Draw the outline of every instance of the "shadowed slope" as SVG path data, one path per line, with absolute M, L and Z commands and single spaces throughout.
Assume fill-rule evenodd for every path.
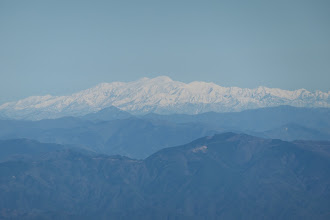
M 330 201 L 330 143 L 305 141 L 293 142 L 258 138 L 242 134 L 225 133 L 203 138 L 182 146 L 164 149 L 141 161 L 118 156 L 105 156 L 67 150 L 47 153 L 44 157 L 33 162 L 11 161 L 0 163 L 0 195 L 2 199 L 0 203 L 2 217 L 22 219 L 30 217 L 69 216 L 78 218 L 83 215 L 86 219 L 106 219 L 110 218 L 123 219 L 329 219 L 328 205 Z

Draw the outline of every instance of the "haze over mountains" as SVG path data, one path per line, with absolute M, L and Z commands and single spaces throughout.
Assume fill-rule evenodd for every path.
M 251 89 L 246 89 L 234 87 L 222 87 L 213 83 L 199 82 L 192 82 L 188 84 L 175 81 L 165 76 L 161 76 L 151 79 L 145 78 L 132 82 L 125 83 L 123 82 L 103 83 L 89 89 L 67 96 L 34 96 L 15 102 L 5 103 L 0 106 L 0 117 L 19 119 L 36 120 L 51 118 L 56 118 L 66 116 L 81 116 L 90 113 L 96 112 L 107 107 L 113 106 L 133 114 L 144 114 L 151 113 L 170 114 L 175 113 L 194 114 L 212 111 L 217 112 L 233 112 L 263 107 L 269 107 L 283 105 L 288 105 L 300 107 L 330 107 L 330 92 L 324 92 L 318 91 L 312 92 L 302 89 L 292 91 L 262 87 Z
M 0 220 L 330 220 L 330 7 L 330 0 L 308 1 L 295 0 L 285 1 L 149 1 L 94 1 L 88 0 L 28 1 L 24 0 L 0 1 Z
M 131 83 L 105 83 L 70 96 L 54 97 L 50 96 L 32 97 L 15 102 L 3 104 L 0 109 L 0 219 L 34 220 L 39 219 L 145 219 L 190 219 L 329 219 L 330 189 L 330 119 L 329 94 L 318 91 L 312 93 L 305 90 L 288 91 L 261 87 L 254 89 L 226 88 L 211 83 L 195 82 L 188 84 L 173 81 L 166 76 L 152 79 L 145 78 Z
M 229 131 L 233 132 L 244 133 L 266 138 L 276 138 L 289 141 L 298 140 L 330 140 L 330 108 L 300 108 L 288 106 L 275 107 L 249 110 L 229 113 L 218 113 L 212 112 L 193 115 L 174 114 L 170 115 L 149 114 L 142 116 L 134 116 L 114 107 L 106 108 L 96 113 L 92 113 L 81 117 L 66 117 L 55 119 L 47 119 L 36 121 L 14 120 L 0 120 L 0 139 L 8 139 L 26 138 L 44 142 L 79 146 L 97 152 L 110 155 L 117 154 L 134 158 L 142 159 L 163 148 L 180 145 L 201 137 Z

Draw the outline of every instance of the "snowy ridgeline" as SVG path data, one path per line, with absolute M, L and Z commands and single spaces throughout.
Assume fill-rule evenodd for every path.
M 211 111 L 220 112 L 230 112 L 263 107 L 269 107 L 281 105 L 289 105 L 299 107 L 330 107 L 330 92 L 326 93 L 320 91 L 310 92 L 304 89 L 292 91 L 262 87 L 251 89 L 232 87 L 222 87 L 213 83 L 199 82 L 192 82 L 188 84 L 172 80 L 168 77 L 162 76 L 151 79 L 145 78 L 132 82 L 125 83 L 123 82 L 103 83 L 89 89 L 67 96 L 35 96 L 14 102 L 6 103 L 0 106 L 0 116 L 18 119 L 30 119 L 34 120 L 67 116 L 79 116 L 98 111 L 109 106 L 115 106 L 125 111 L 135 114 L 157 113 L 164 114 L 178 113 L 193 114 Z

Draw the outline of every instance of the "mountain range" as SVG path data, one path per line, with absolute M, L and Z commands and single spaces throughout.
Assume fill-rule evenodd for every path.
M 0 120 L 0 139 L 13 139 L 24 138 L 36 140 L 41 142 L 71 145 L 109 155 L 117 154 L 137 159 L 142 159 L 147 157 L 159 150 L 168 147 L 180 145 L 201 137 L 218 133 L 232 131 L 230 132 L 244 133 L 265 138 L 274 138 L 291 141 L 296 140 L 330 140 L 330 108 L 300 108 L 289 106 L 280 106 L 259 109 L 247 110 L 241 112 L 221 113 L 211 112 L 193 115 L 178 114 L 162 115 L 152 113 L 140 116 L 133 116 L 114 107 L 105 108 L 98 112 L 79 117 L 64 117 L 56 119 L 47 119 L 35 121 L 15 120 Z
M 300 141 L 288 142 L 275 139 L 264 139 L 242 134 L 225 133 L 204 137 L 184 145 L 163 149 L 143 160 L 137 160 L 119 156 L 109 156 L 59 145 L 40 143 L 24 139 L 0 141 L 0 219 L 18 219 L 22 220 L 49 219 L 145 219 L 174 219 L 192 220 L 244 219 L 329 219 L 330 187 L 330 143 L 317 141 Z
M 205 82 L 194 82 L 187 84 L 163 76 L 152 79 L 145 78 L 132 82 L 103 83 L 92 88 L 67 96 L 37 96 L 0 105 L 0 220 L 21 219 L 25 220 L 46 219 L 87 219 L 162 219 L 166 220 L 233 219 L 329 219 L 330 189 L 330 93 L 318 91 L 312 92 L 303 89 L 292 91 L 262 87 L 254 89 L 228 88 Z
M 0 106 L 0 118 L 5 118 L 33 120 L 56 118 L 67 116 L 81 116 L 101 110 L 108 107 L 113 106 L 132 114 L 145 114 L 149 113 L 170 114 L 178 113 L 187 114 L 194 114 L 213 111 L 216 112 L 235 112 L 250 109 L 283 105 L 289 105 L 299 107 L 330 107 L 330 92 L 324 92 L 318 91 L 312 92 L 302 89 L 291 91 L 273 88 L 261 87 L 253 89 L 233 87 L 223 87 L 213 83 L 201 82 L 192 82 L 188 84 L 182 82 L 174 81 L 165 75 L 151 79 L 145 78 L 132 82 L 122 82 L 102 83 L 92 88 L 66 96 L 54 96 L 50 95 L 40 96 L 33 96 L 14 102 L 5 103 Z

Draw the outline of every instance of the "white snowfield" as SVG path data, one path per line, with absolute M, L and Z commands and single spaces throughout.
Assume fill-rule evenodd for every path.
M 109 106 L 115 106 L 125 111 L 135 114 L 157 113 L 164 114 L 179 113 L 194 114 L 211 111 L 220 112 L 230 112 L 263 107 L 269 107 L 281 105 L 288 105 L 300 107 L 330 107 L 330 93 L 318 91 L 312 92 L 302 89 L 291 91 L 279 89 L 263 87 L 252 89 L 233 87 L 222 87 L 213 83 L 199 82 L 192 82 L 188 84 L 172 80 L 164 75 L 153 79 L 145 78 L 132 82 L 124 83 L 125 82 L 102 83 L 92 88 L 66 96 L 34 96 L 14 102 L 6 103 L 0 106 L 0 116 L 18 119 L 22 119 L 37 120 L 49 118 L 56 118 L 66 116 L 79 116 L 98 111 Z

